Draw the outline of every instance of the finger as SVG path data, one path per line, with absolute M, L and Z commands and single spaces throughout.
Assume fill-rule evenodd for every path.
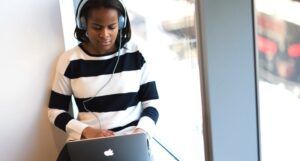
M 114 132 L 112 131 L 107 131 L 112 135 L 114 135 Z
M 111 132 L 106 132 L 106 134 L 105 132 L 106 136 L 113 136 L 115 134 Z
M 109 130 L 105 130 L 106 134 L 113 135 L 114 135 L 114 132 Z
M 110 132 L 105 130 L 102 130 L 100 134 L 100 137 L 106 137 L 114 135 Z

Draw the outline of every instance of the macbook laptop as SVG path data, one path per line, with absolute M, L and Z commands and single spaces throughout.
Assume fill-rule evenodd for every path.
M 85 140 L 73 141 L 67 143 L 67 146 L 71 161 L 151 161 L 150 157 L 148 141 L 146 135 L 142 133 L 137 134 L 125 135 L 102 138 L 89 139 Z

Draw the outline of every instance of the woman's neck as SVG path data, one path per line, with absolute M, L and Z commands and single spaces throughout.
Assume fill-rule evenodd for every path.
M 89 52 L 90 55 L 97 56 L 108 55 L 116 51 L 116 47 L 114 46 L 115 47 L 110 50 L 104 51 L 98 50 L 92 46 L 89 42 L 84 42 L 83 44 L 82 42 L 82 47 L 88 52 Z

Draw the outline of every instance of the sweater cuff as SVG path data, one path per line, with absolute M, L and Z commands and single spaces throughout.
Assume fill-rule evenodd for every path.
M 147 116 L 142 116 L 144 117 L 141 117 L 137 126 L 137 128 L 140 128 L 146 131 L 148 134 L 149 135 L 152 137 L 154 135 L 156 127 L 155 123 L 152 119 Z
M 80 140 L 81 138 L 82 133 L 85 128 L 89 126 L 88 125 L 81 122 L 75 119 L 70 120 L 66 126 L 66 131 L 69 137 L 68 137 L 69 139 L 67 140 Z

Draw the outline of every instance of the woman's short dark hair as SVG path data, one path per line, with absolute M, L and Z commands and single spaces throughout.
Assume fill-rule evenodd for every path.
M 125 8 L 119 0 L 88 0 L 84 5 L 81 10 L 79 14 L 80 17 L 84 17 L 86 21 L 86 23 L 88 19 L 92 10 L 98 9 L 101 8 L 113 9 L 117 10 L 119 17 L 121 14 L 124 18 L 126 13 L 126 24 L 125 28 L 122 29 L 121 48 L 131 39 L 131 30 L 129 18 Z M 83 42 L 88 42 L 89 40 L 87 36 L 86 35 L 86 29 L 82 29 L 78 28 L 78 24 L 77 23 L 74 33 L 75 37 L 78 41 Z M 116 45 L 119 49 L 119 45 L 120 39 L 119 39 L 121 29 L 120 31 L 119 29 L 116 41 Z

